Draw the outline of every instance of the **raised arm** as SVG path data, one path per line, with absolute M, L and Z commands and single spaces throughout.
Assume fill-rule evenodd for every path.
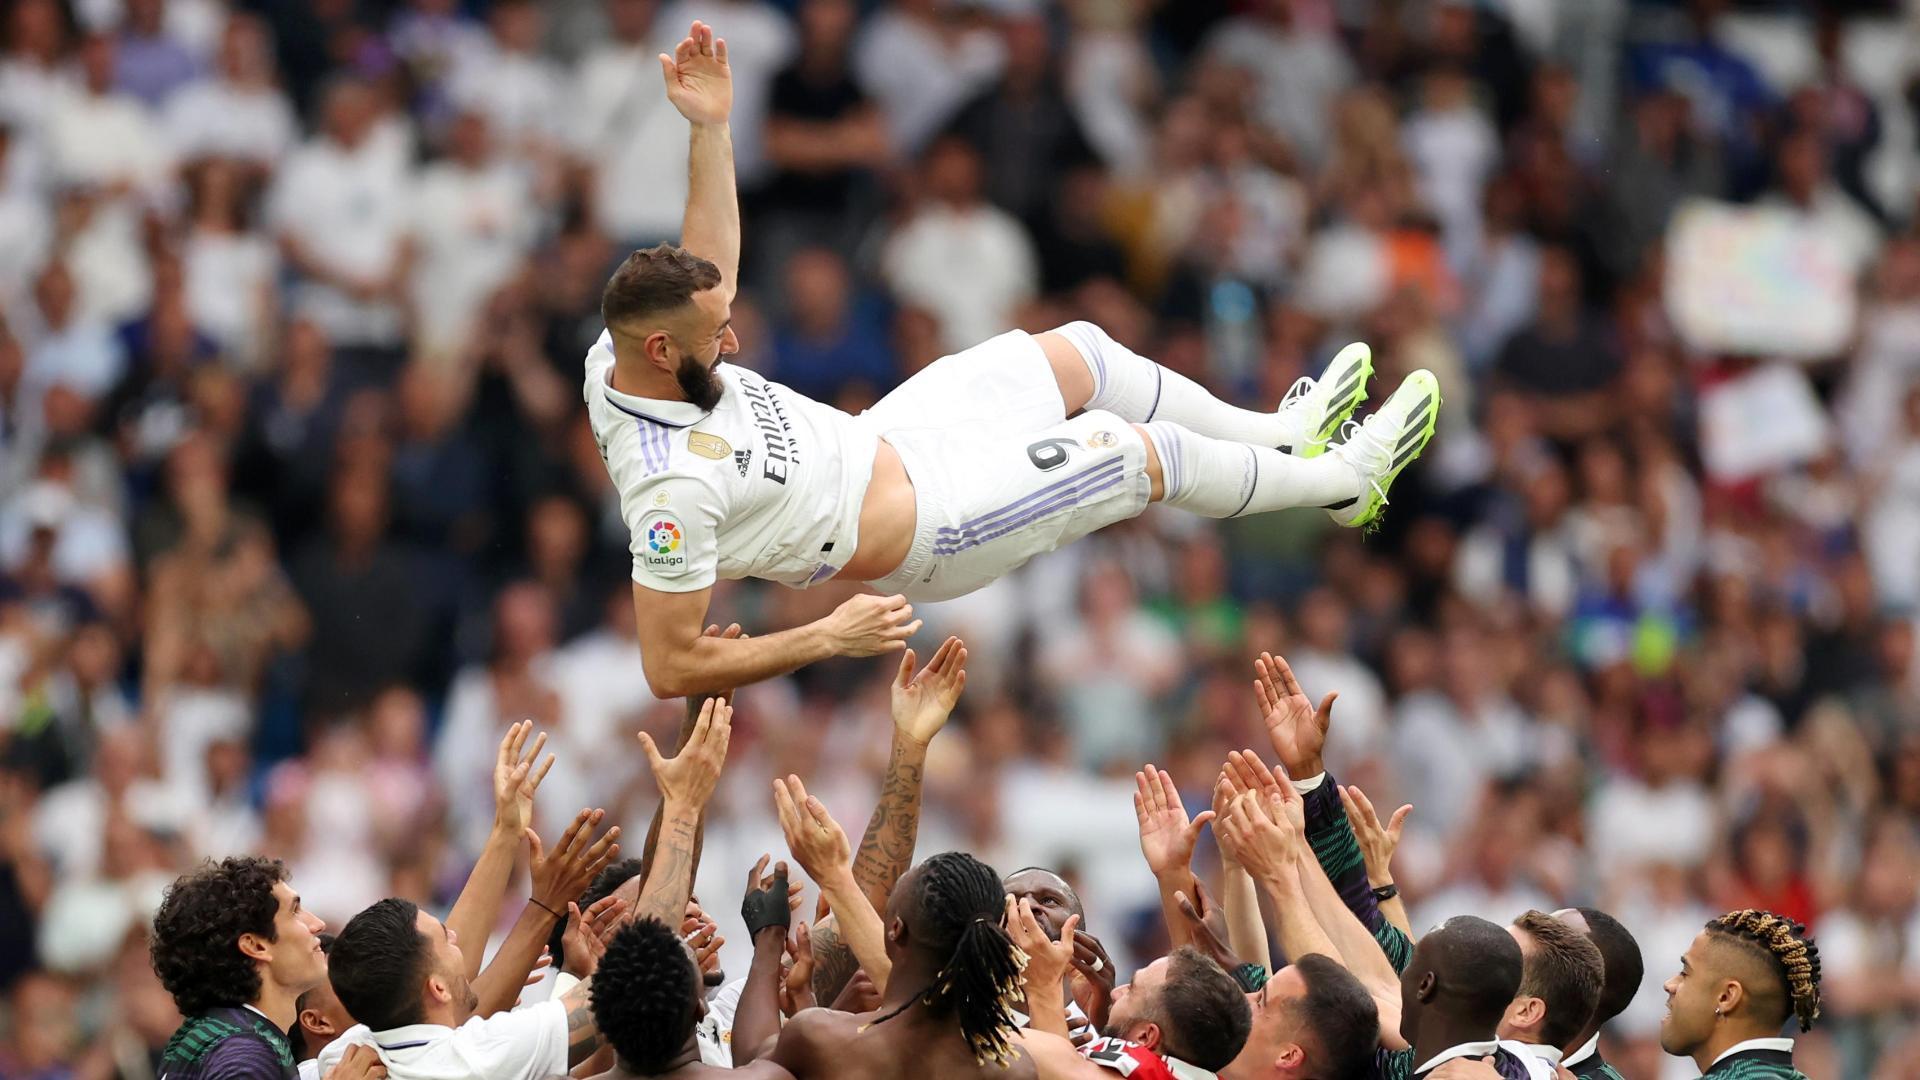
M 473 980 L 472 989 L 479 1002 L 477 1009 L 483 1016 L 512 1007 L 552 931 L 597 874 L 619 854 L 617 826 L 595 840 L 593 833 L 605 816 L 602 810 L 585 810 L 576 816 L 551 853 L 546 851 L 536 832 L 529 828 L 531 897 L 487 968 Z M 476 944 L 474 952 L 482 952 L 482 945 Z M 568 957 L 568 968 L 573 966 L 573 957 Z
M 788 872 L 786 862 L 776 863 L 773 875 L 762 877 L 770 857 L 762 855 L 751 871 L 741 910 L 753 950 L 751 965 L 740 995 L 734 1019 L 732 1038 L 735 1066 L 746 1065 L 771 1045 L 780 1030 L 781 959 L 785 951 L 792 910 L 788 901 Z
M 832 614 L 803 626 L 751 638 L 728 639 L 703 635 L 701 630 L 710 602 L 711 588 L 679 593 L 651 589 L 636 582 L 633 587 L 642 660 L 650 689 L 660 699 L 723 693 L 836 656 L 867 656 L 904 649 L 906 640 L 922 626 L 903 596 L 856 595 L 841 604 Z
M 1398 971 L 1411 959 L 1411 940 L 1384 917 L 1372 895 L 1363 854 L 1342 805 L 1337 786 L 1327 773 L 1322 754 L 1337 692 L 1329 692 L 1315 708 L 1283 658 L 1264 653 L 1256 663 L 1256 692 L 1272 744 L 1284 770 L 1293 780 L 1293 788 L 1305 797 L 1305 836 L 1321 869 L 1340 899 L 1369 932 Z
M 530 750 L 525 746 L 534 724 L 529 720 L 513 723 L 499 744 L 493 778 L 496 809 L 493 825 L 482 852 L 446 919 L 445 926 L 469 946 L 462 952 L 469 981 L 480 973 L 486 942 L 499 916 L 519 846 L 531 822 L 535 793 L 555 761 L 554 754 L 538 761 L 547 737 L 544 732 L 535 737 Z
M 897 881 L 912 864 L 919 826 L 925 759 L 931 741 L 944 727 L 965 687 L 966 646 L 958 637 L 948 637 L 923 669 L 915 670 L 916 656 L 911 648 L 905 652 L 892 685 L 890 704 L 894 724 L 890 755 L 879 798 L 854 857 L 851 871 L 859 888 L 875 911 L 883 909 Z M 815 999 L 830 1002 L 836 999 L 859 966 L 835 922 L 829 916 L 812 929 Z
M 1368 882 L 1383 917 L 1411 941 L 1412 935 L 1410 920 L 1391 873 L 1391 859 L 1400 841 L 1406 820 L 1413 808 L 1411 804 L 1403 805 L 1393 813 L 1386 824 L 1382 825 L 1371 802 L 1358 786 L 1341 786 L 1339 790 L 1342 804 L 1363 854 Z M 1378 899 L 1382 891 L 1390 893 L 1386 899 Z M 1397 968 L 1404 969 L 1404 964 L 1396 964 Z
M 1173 947 L 1191 944 L 1191 934 L 1176 900 L 1177 894 L 1197 895 L 1196 880 L 1190 868 L 1199 832 L 1216 814 L 1208 809 L 1190 821 L 1172 776 L 1151 764 L 1137 774 L 1134 802 L 1142 852 L 1158 885 L 1164 921 Z
M 712 261 L 721 272 L 724 294 L 730 300 L 736 292 L 741 233 L 729 120 L 733 93 L 726 43 L 705 24 L 696 20 L 672 56 L 660 54 L 668 98 L 690 123 L 689 194 L 683 225 L 682 245 L 692 253 Z
M 706 699 L 693 731 L 678 754 L 670 760 L 662 756 L 650 735 L 643 731 L 637 735 L 663 799 L 662 825 L 655 854 L 630 916 L 635 919 L 653 918 L 671 927 L 680 925 L 689 899 L 700 818 L 717 785 L 730 742 L 732 707 L 721 698 Z
M 834 917 L 836 930 L 876 986 L 884 991 L 891 968 L 885 949 L 884 927 L 877 911 L 860 888 L 851 870 L 851 849 L 845 833 L 818 799 L 809 796 L 797 775 L 774 781 L 774 796 L 779 819 L 791 853 L 824 894 Z

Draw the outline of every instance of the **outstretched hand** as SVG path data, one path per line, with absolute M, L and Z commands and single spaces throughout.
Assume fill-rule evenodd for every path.
M 535 793 L 555 762 L 555 756 L 549 753 L 543 761 L 538 760 L 548 738 L 544 731 L 536 736 L 530 749 L 525 746 L 534 726 L 530 719 L 513 723 L 500 741 L 493 771 L 493 786 L 495 802 L 495 827 L 516 840 L 531 824 Z
M 732 709 L 730 704 L 718 698 L 709 698 L 703 703 L 699 717 L 683 748 L 671 759 L 664 758 L 650 735 L 642 730 L 637 736 L 664 801 L 698 809 L 704 808 L 713 793 L 726 758 L 730 738 Z
M 684 117 L 694 124 L 721 124 L 727 121 L 731 110 L 733 91 L 726 44 L 705 23 L 694 21 L 687 37 L 680 42 L 672 56 L 663 53 L 659 55 L 669 100 Z
M 774 794 L 779 820 L 790 851 L 801 866 L 816 883 L 824 883 L 838 871 L 851 866 L 851 846 L 844 830 L 832 817 L 819 799 L 808 795 L 798 776 L 791 776 L 774 780 Z
M 1022 981 L 1029 987 L 1059 987 L 1073 963 L 1075 951 L 1075 932 L 1079 924 L 1079 915 L 1069 916 L 1062 925 L 1059 940 L 1050 939 L 1033 912 L 1031 900 L 1024 897 L 1017 899 L 1010 894 L 1005 899 L 1004 926 L 1015 945 L 1028 957 Z
M 916 655 L 912 648 L 905 651 L 891 688 L 891 712 L 896 729 L 916 743 L 924 747 L 944 727 L 965 686 L 968 650 L 958 637 L 948 637 L 923 669 L 915 671 Z
M 566 830 L 555 847 L 549 854 L 537 832 L 530 828 L 526 830 L 530 851 L 530 874 L 532 881 L 532 897 L 551 912 L 559 913 L 580 896 L 604 867 L 618 857 L 620 828 L 614 825 L 596 841 L 591 833 L 605 819 L 605 810 L 582 809 Z
M 1190 821 L 1172 776 L 1149 763 L 1136 777 L 1135 809 L 1142 851 L 1152 873 L 1157 877 L 1181 873 L 1189 868 L 1200 830 L 1216 816 L 1214 810 L 1205 810 Z
M 1391 859 L 1400 841 L 1406 820 L 1413 808 L 1411 804 L 1404 805 L 1394 812 L 1383 827 L 1372 804 L 1363 791 L 1355 786 L 1341 786 L 1339 791 L 1344 808 L 1361 850 L 1370 883 L 1377 887 L 1391 882 Z
M 623 924 L 621 917 L 626 909 L 626 901 L 613 894 L 594 903 L 583 912 L 576 902 L 568 902 L 562 949 L 565 960 L 564 970 L 575 977 L 585 979 L 592 975 L 612 938 Z
M 1269 737 L 1282 765 L 1292 777 L 1312 777 L 1324 772 L 1322 757 L 1333 704 L 1338 695 L 1338 691 L 1328 692 L 1316 708 L 1304 692 L 1285 659 L 1263 652 L 1255 662 L 1255 693 Z

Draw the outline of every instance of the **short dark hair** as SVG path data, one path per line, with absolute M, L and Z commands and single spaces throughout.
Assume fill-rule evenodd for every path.
M 1295 1011 L 1312 1041 L 1311 1054 L 1317 1074 L 1328 1080 L 1356 1080 L 1365 1075 L 1373 1062 L 1380 1024 L 1377 1004 L 1363 983 L 1339 962 L 1318 953 L 1301 956 L 1293 965 L 1307 988 L 1305 996 L 1284 1006 Z
M 1539 997 L 1546 1005 L 1546 1018 L 1540 1034 L 1544 1044 L 1563 1048 L 1586 1028 L 1597 1007 L 1604 977 L 1604 963 L 1598 948 L 1587 936 L 1538 909 L 1524 912 L 1512 925 L 1532 936 L 1534 947 L 1529 954 L 1523 949 L 1523 975 L 1517 996 Z
M 592 980 L 590 1003 L 595 1025 L 613 1046 L 623 1066 L 644 1076 L 661 1072 L 685 1046 L 694 1031 L 701 986 L 700 972 L 676 930 L 651 917 L 624 926 L 609 943 Z
M 317 1055 L 317 1048 L 309 1048 L 306 1043 L 305 1032 L 299 1020 L 299 1014 L 307 1009 L 311 1004 L 315 986 L 297 996 L 295 1003 L 295 1021 L 286 1033 L 296 1061 L 305 1061 Z M 315 936 L 323 954 L 329 955 L 337 935 L 323 932 Z
M 1463 915 L 1450 918 L 1440 928 L 1423 937 L 1420 944 L 1432 947 L 1433 966 L 1443 992 L 1457 1003 L 1457 1019 L 1472 1027 L 1494 1033 L 1521 985 L 1525 960 L 1520 946 L 1506 929 L 1485 919 Z
M 646 863 L 640 858 L 627 858 L 610 864 L 602 869 L 577 900 L 578 906 L 584 912 L 593 904 L 610 895 L 632 878 L 645 873 Z M 551 931 L 547 945 L 554 970 L 561 970 L 565 963 L 564 935 L 566 928 L 566 919 L 557 920 Z
M 1589 907 L 1576 908 L 1587 925 L 1589 938 L 1599 950 L 1603 963 L 1603 983 L 1594 1023 L 1605 1024 L 1624 1012 L 1638 992 L 1645 975 L 1643 955 L 1636 940 L 1623 924 L 1605 911 Z
M 422 989 L 431 962 L 428 942 L 417 926 L 418 907 L 406 899 L 390 898 L 379 901 L 354 916 L 339 933 L 329 956 L 329 979 L 340 1004 L 356 1021 L 379 1032 L 423 1021 Z
M 168 886 L 154 920 L 149 952 L 153 969 L 183 1015 L 192 1016 L 219 1007 L 237 1007 L 259 999 L 262 985 L 256 962 L 238 950 L 241 935 L 251 933 L 271 942 L 276 939 L 275 920 L 279 905 L 272 888 L 288 878 L 288 870 L 280 860 L 240 856 L 203 864 Z
M 714 263 L 677 246 L 664 243 L 632 252 L 615 271 L 604 288 L 601 305 L 602 320 L 610 328 L 616 329 L 626 322 L 672 310 L 687 304 L 694 294 L 718 286 L 723 278 Z
M 1152 1006 L 1166 1030 L 1161 1047 L 1170 1055 L 1209 1072 L 1218 1072 L 1230 1064 L 1244 1047 L 1251 1029 L 1251 1008 L 1238 982 L 1214 961 L 1191 946 L 1182 946 L 1170 954 L 1166 983 L 1161 987 Z

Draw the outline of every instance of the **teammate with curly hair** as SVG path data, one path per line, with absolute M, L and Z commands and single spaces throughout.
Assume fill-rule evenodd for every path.
M 782 1031 L 771 1057 L 800 1080 L 878 1080 L 914 1075 L 955 1080 L 983 1077 L 1029 1080 L 1038 1076 L 1032 1059 L 1014 1043 L 1019 1033 L 1013 1005 L 1020 998 L 1025 958 L 1001 924 L 1004 896 L 1001 877 L 990 867 L 965 853 L 950 852 L 930 857 L 903 876 L 892 892 L 885 915 L 885 946 L 889 967 L 879 1011 L 855 1015 L 814 1008 L 795 1016 Z
M 1670 1055 L 1692 1058 L 1706 1080 L 1806 1080 L 1793 1064 L 1793 1039 L 1779 1036 L 1789 1018 L 1797 1019 L 1800 1032 L 1809 1031 L 1820 1014 L 1820 962 L 1816 946 L 1800 923 L 1770 912 L 1743 908 L 1710 920 L 1682 957 L 1680 971 L 1663 985 L 1669 1002 L 1659 1031 L 1662 1048 Z
M 181 876 L 168 888 L 155 918 L 150 947 L 152 967 L 185 1019 L 164 1048 L 159 1074 L 162 1080 L 213 1080 L 278 1077 L 293 1080 L 296 1062 L 286 1032 L 296 1024 L 298 997 L 327 979 L 327 964 L 318 935 L 326 928 L 322 920 L 303 909 L 281 861 L 252 857 L 231 857 Z

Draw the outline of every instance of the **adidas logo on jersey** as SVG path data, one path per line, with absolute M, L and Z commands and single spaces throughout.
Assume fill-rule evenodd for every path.
M 733 456 L 739 475 L 743 478 L 747 476 L 752 454 L 751 449 L 733 451 Z

